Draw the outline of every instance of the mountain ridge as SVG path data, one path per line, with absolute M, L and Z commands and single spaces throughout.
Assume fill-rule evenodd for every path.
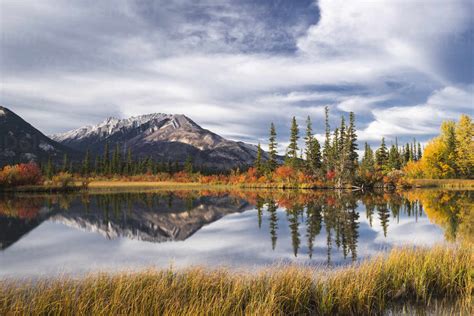
M 0 166 L 13 163 L 36 161 L 42 161 L 46 160 L 50 157 L 55 161 L 60 161 L 65 153 L 72 158 L 79 159 L 80 153 L 61 144 L 51 139 L 15 113 L 4 106 L 0 106 Z
M 257 146 L 237 141 L 229 140 L 209 130 L 205 129 L 183 114 L 152 113 L 122 119 L 110 117 L 97 124 L 84 126 L 64 133 L 49 135 L 53 140 L 77 150 L 84 150 L 88 149 L 95 155 L 102 154 L 106 143 L 112 148 L 118 144 L 124 152 L 130 149 L 136 157 L 151 157 L 156 160 L 165 162 L 170 161 L 182 163 L 189 157 L 193 158 L 193 163 L 215 169 L 228 169 L 236 167 L 244 167 L 253 164 L 257 154 Z M 263 152 L 263 159 L 267 159 L 267 154 Z

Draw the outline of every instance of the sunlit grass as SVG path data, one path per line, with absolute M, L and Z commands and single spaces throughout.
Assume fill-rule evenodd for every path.
M 430 188 L 431 187 L 435 188 L 456 189 L 474 189 L 474 179 L 408 179 L 408 183 L 416 187 Z
M 438 246 L 430 249 L 420 248 L 404 248 L 392 250 L 388 255 L 375 258 L 349 267 L 332 270 L 293 266 L 273 268 L 257 273 L 235 273 L 225 270 L 210 270 L 195 268 L 180 271 L 166 270 L 150 270 L 134 273 L 106 274 L 93 275 L 80 279 L 64 278 L 27 283 L 18 281 L 1 281 L 0 286 L 0 314 L 45 314 L 114 315 L 142 314 L 215 315 L 247 314 L 260 315 L 281 314 L 368 314 L 379 313 L 395 302 L 426 304 L 433 300 L 438 299 L 460 302 L 467 311 L 472 307 L 473 273 L 473 254 L 471 245 L 457 246 Z

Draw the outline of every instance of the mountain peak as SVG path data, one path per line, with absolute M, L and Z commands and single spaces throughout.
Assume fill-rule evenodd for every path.
M 0 106 L 0 135 L 3 135 L 0 139 L 0 166 L 7 164 L 34 161 L 43 161 L 50 157 L 56 160 L 61 159 L 63 154 L 68 154 L 69 158 L 75 156 L 76 152 L 50 139 L 20 117 L 6 107 Z
M 156 160 L 165 162 L 170 161 L 182 163 L 191 155 L 195 164 L 210 166 L 220 169 L 226 169 L 238 166 L 246 166 L 252 164 L 256 156 L 257 148 L 251 145 L 228 140 L 200 126 L 184 114 L 153 113 L 121 119 L 111 117 L 96 125 L 82 127 L 62 134 L 52 135 L 53 139 L 67 146 L 84 151 L 87 147 L 93 154 L 102 155 L 106 142 L 111 146 L 119 145 L 123 149 L 130 149 L 134 155 L 142 157 L 152 157 Z

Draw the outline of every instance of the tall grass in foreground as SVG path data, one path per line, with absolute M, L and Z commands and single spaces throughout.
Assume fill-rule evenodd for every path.
M 94 275 L 81 279 L 67 279 L 45 280 L 29 284 L 24 282 L 4 281 L 0 283 L 0 314 L 76 314 L 80 315 L 171 314 L 209 315 L 248 314 L 262 315 L 279 314 L 378 314 L 395 302 L 426 304 L 435 299 L 442 299 L 462 302 L 468 311 L 472 306 L 473 274 L 473 254 L 471 246 L 439 246 L 429 249 L 402 248 L 393 250 L 388 254 L 350 267 L 331 270 L 295 266 L 269 269 L 257 274 L 232 273 L 224 270 L 211 271 L 197 268 L 180 271 L 163 270 L 159 271 L 151 270 L 137 273 L 107 274 Z

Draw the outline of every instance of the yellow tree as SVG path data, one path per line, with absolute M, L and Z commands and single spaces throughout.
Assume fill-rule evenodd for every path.
M 470 178 L 474 177 L 474 143 L 473 139 L 474 135 L 474 125 L 471 119 L 468 115 L 461 115 L 458 123 L 455 128 L 456 148 L 456 163 L 459 174 L 461 177 Z
M 426 147 L 421 162 L 422 168 L 426 177 L 431 178 L 445 178 L 454 177 L 456 174 L 456 154 L 455 125 L 454 121 L 446 121 L 442 123 L 441 130 L 441 134 L 437 137 L 431 140 Z

